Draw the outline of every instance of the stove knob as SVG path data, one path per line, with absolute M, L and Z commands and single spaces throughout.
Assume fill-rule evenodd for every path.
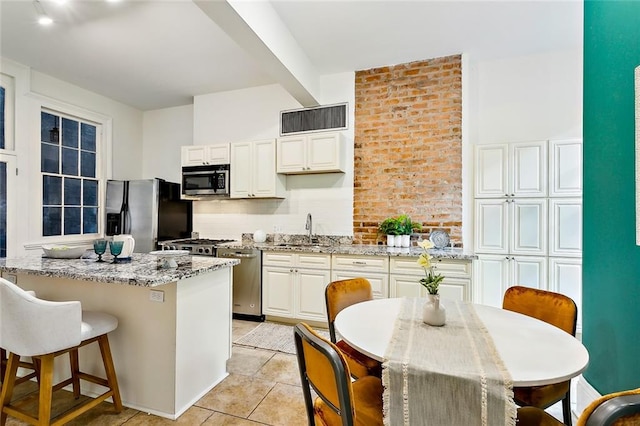
M 206 254 L 209 254 L 210 253 L 210 249 L 208 248 L 206 248 L 205 251 Z
M 203 253 L 203 248 L 198 248 L 198 253 Z

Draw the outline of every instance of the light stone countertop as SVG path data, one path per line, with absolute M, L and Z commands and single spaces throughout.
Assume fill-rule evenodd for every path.
M 320 244 L 312 245 L 299 245 L 295 244 L 287 245 L 282 245 L 271 243 L 255 243 L 245 241 L 241 243 L 230 243 L 218 245 L 218 247 L 237 248 L 253 248 L 266 251 L 301 252 L 310 253 L 333 254 L 376 256 L 397 256 L 418 257 L 422 252 L 422 248 L 416 246 L 405 248 L 391 247 L 384 245 L 324 245 Z M 477 255 L 465 252 L 459 248 L 448 248 L 440 250 L 432 249 L 428 251 L 434 258 L 449 259 L 470 260 L 477 259 Z
M 158 256 L 147 254 L 134 253 L 130 262 L 115 264 L 111 263 L 112 257 L 108 255 L 104 256 L 105 263 L 98 263 L 95 258 L 85 259 L 58 259 L 31 257 L 0 259 L 0 271 L 6 273 L 35 275 L 67 278 L 88 281 L 151 287 L 157 286 L 239 264 L 239 260 L 197 256 L 184 256 L 176 257 L 179 267 L 171 269 L 161 269 L 157 266 Z

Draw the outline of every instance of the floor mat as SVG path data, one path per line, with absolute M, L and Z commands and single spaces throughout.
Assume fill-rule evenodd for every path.
M 245 335 L 235 340 L 234 343 L 238 345 L 270 350 L 292 354 L 296 354 L 293 330 L 293 326 L 289 325 L 266 322 L 259 325 Z M 328 331 L 315 329 L 319 334 L 328 339 L 329 335 Z

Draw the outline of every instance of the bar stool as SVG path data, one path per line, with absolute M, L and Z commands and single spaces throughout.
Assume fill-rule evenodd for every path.
M 35 425 L 62 425 L 77 417 L 107 399 L 112 398 L 116 412 L 122 411 L 122 404 L 108 340 L 107 334 L 117 328 L 118 323 L 117 318 L 107 314 L 98 312 L 82 311 L 80 301 L 54 302 L 38 299 L 10 282 L 0 278 L 0 346 L 9 352 L 8 362 L 0 399 L 0 425 L 5 425 L 8 415 Z M 38 416 L 34 417 L 18 406 L 19 401 L 11 401 L 17 378 L 17 371 L 20 361 L 20 356 L 30 356 L 39 367 L 39 393 Z M 107 391 L 95 398 L 91 399 L 52 419 L 51 414 L 52 398 L 53 392 L 71 384 L 76 400 L 80 395 L 80 379 L 106 387 Z M 107 379 L 79 371 L 78 348 L 97 341 L 99 345 Z M 71 377 L 57 384 L 53 383 L 54 357 L 69 353 L 71 368 Z

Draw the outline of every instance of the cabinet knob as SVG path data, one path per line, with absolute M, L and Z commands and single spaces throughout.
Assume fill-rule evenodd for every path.
M 355 265 L 362 265 L 366 266 L 368 264 L 364 261 L 353 261 L 352 264 Z
M 508 194 L 504 194 L 505 197 L 508 197 L 510 195 Z
M 294 270 L 292 269 L 290 269 L 290 272 L 294 272 Z
M 512 193 L 510 196 L 513 197 L 516 195 Z
M 506 260 L 510 260 L 509 256 L 506 256 L 505 258 Z

